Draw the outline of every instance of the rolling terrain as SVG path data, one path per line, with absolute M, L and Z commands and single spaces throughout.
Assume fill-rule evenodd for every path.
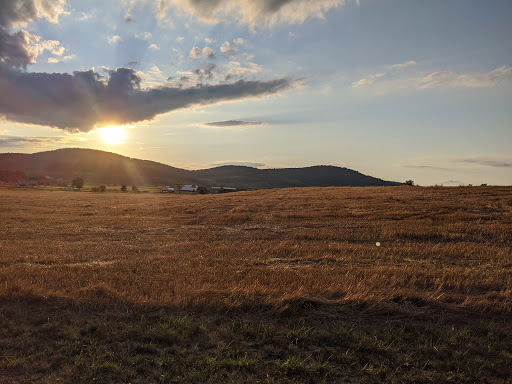
M 388 186 L 401 184 L 364 175 L 354 170 L 332 166 L 318 166 L 303 168 L 275 169 L 260 169 L 242 166 L 226 166 L 194 171 L 177 168 L 152 161 L 134 159 L 112 153 L 96 150 L 70 148 L 32 154 L 0 154 L 0 177 L 3 172 L 22 172 L 28 177 L 48 176 L 69 181 L 76 177 L 82 177 L 87 184 L 125 185 L 172 185 L 179 181 L 186 184 L 196 184 L 207 187 L 216 186 L 230 186 L 242 189 L 255 189 L 317 186 Z
M 223 195 L 174 195 L 112 191 L 97 193 L 0 187 L 0 383 L 92 382 L 173 383 L 205 382 L 332 383 L 358 382 L 369 383 L 509 383 L 512 379 L 512 268 L 512 200 L 510 187 L 424 188 L 403 186 L 370 188 L 303 188 L 257 191 Z

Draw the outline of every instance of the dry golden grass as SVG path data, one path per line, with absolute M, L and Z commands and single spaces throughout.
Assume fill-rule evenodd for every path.
M 141 317 L 159 318 L 170 313 L 195 315 L 189 328 L 200 333 L 204 322 L 215 329 L 202 339 L 191 341 L 182 354 L 193 354 L 204 360 L 186 363 L 187 370 L 160 382 L 254 382 L 343 382 L 348 379 L 339 364 L 348 361 L 349 351 L 358 351 L 347 364 L 350 377 L 371 382 L 437 382 L 506 382 L 512 375 L 505 367 L 512 362 L 512 350 L 505 340 L 511 336 L 512 288 L 512 187 L 423 188 L 419 187 L 387 187 L 383 188 L 316 188 L 269 190 L 220 195 L 177 195 L 154 193 L 125 193 L 110 191 L 104 194 L 38 189 L 0 188 L 0 303 L 0 324 L 17 334 L 0 346 L 10 351 L 0 362 L 0 382 L 17 383 L 36 377 L 43 382 L 54 382 L 63 377 L 69 382 L 88 382 L 99 375 L 98 357 L 84 358 L 92 347 L 70 347 L 79 338 L 93 337 L 76 329 L 110 329 L 130 353 L 118 368 L 130 382 L 157 382 L 127 368 L 134 364 L 128 357 L 146 353 L 156 341 L 146 335 L 164 326 L 156 321 L 143 327 Z M 27 345 L 25 355 L 14 348 L 32 331 L 36 343 L 48 337 L 43 319 L 56 311 L 64 313 L 53 326 L 69 329 L 66 341 L 52 347 L 74 356 L 74 367 L 54 362 L 60 373 L 50 375 L 44 367 L 34 372 L 26 367 L 38 359 Z M 106 313 L 130 313 L 125 334 L 113 325 L 117 320 Z M 343 357 L 329 341 L 352 340 Z M 485 355 L 469 358 L 464 354 L 485 342 Z M 218 325 L 239 318 L 249 319 L 246 325 L 235 323 L 227 330 Z M 137 328 L 141 345 L 132 348 L 127 341 Z M 104 320 L 84 320 L 84 308 L 90 313 L 102 314 Z M 377 368 L 376 362 L 395 348 L 392 358 Z M 466 363 L 465 367 L 444 366 L 452 358 Z M 417 362 L 425 355 L 437 355 L 429 365 Z M 104 382 L 116 382 L 115 374 L 103 376 Z M 38 320 L 16 323 L 34 313 Z M 298 332 L 307 341 L 301 346 L 294 335 Z M 161 376 L 162 366 L 146 371 Z M 460 327 L 457 337 L 450 333 L 455 325 Z M 280 326 L 282 318 L 296 322 Z M 397 332 L 401 335 L 396 342 L 389 340 Z M 271 345 L 277 352 L 261 352 Z M 105 354 L 107 370 L 114 370 Z M 393 358 L 403 362 L 394 367 Z M 479 371 L 470 370 L 483 362 Z
M 36 190 L 0 190 L 2 229 L 0 242 L 0 292 L 4 295 L 19 292 L 79 299 L 96 297 L 100 291 L 114 299 L 132 302 L 186 307 L 265 306 L 280 307 L 291 301 L 309 300 L 335 304 L 372 302 L 386 300 L 421 300 L 480 310 L 510 312 L 512 308 L 512 190 L 508 188 L 314 188 L 259 191 L 224 195 L 186 195 L 111 193 L 101 194 Z

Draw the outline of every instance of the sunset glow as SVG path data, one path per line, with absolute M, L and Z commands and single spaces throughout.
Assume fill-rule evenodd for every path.
M 266 168 L 308 167 L 320 164 L 346 167 L 381 179 L 400 182 L 411 180 L 417 185 L 512 185 L 512 108 L 512 52 L 508 36 L 512 36 L 512 0 L 495 0 L 492 6 L 477 0 L 385 1 L 353 0 L 128 0 L 91 1 L 71 0 L 10 0 L 0 3 L 0 153 L 32 153 L 76 146 L 112 151 L 123 155 L 190 169 L 204 169 L 217 165 L 241 164 Z
M 124 144 L 127 137 L 125 129 L 128 127 L 126 126 L 106 126 L 108 127 L 101 128 L 97 130 L 101 138 L 105 143 L 110 144 Z

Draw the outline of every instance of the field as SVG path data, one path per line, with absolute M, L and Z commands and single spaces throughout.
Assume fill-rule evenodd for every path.
M 512 383 L 512 187 L 421 188 L 403 187 L 279 189 L 219 195 L 180 195 L 110 191 L 99 193 L 0 187 L 0 383 L 181 383 L 200 382 L 223 383 L 405 383 Z

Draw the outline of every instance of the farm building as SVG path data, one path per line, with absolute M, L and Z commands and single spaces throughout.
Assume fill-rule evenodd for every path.
M 30 179 L 19 179 L 18 181 L 18 185 L 21 186 L 37 186 L 39 183 L 37 179 L 32 179 L 32 178 Z
M 183 185 L 180 190 L 180 191 L 185 192 L 197 192 L 198 190 L 198 186 L 196 185 Z
M 179 191 L 180 192 L 197 192 L 199 187 L 196 185 L 183 185 Z M 175 188 L 174 188 L 170 186 L 164 186 L 166 187 L 162 187 L 162 192 L 174 192 L 176 191 Z
M 237 188 L 231 187 L 212 187 L 211 189 L 212 193 L 224 193 L 233 192 L 237 192 Z

